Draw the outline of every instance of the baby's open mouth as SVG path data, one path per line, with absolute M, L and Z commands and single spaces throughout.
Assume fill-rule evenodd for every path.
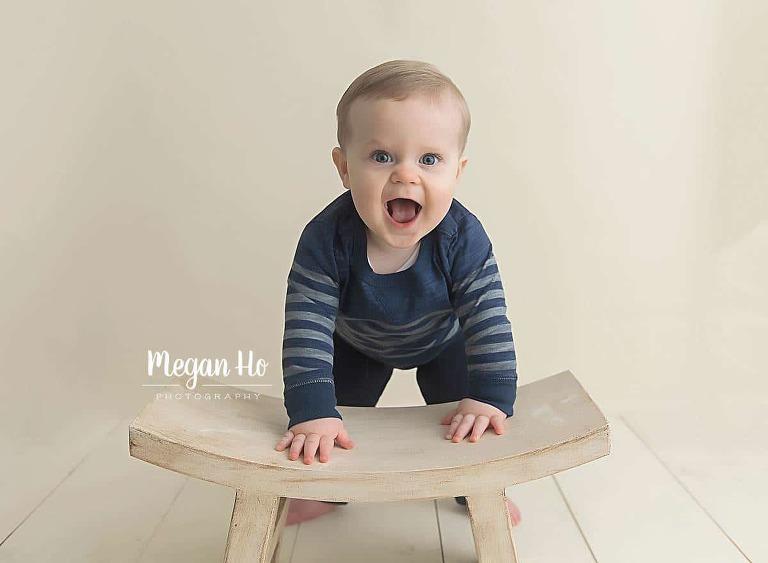
M 396 198 L 389 201 L 386 204 L 389 215 L 398 223 L 407 223 L 414 219 L 419 213 L 421 209 L 421 205 L 413 200 L 401 198 Z

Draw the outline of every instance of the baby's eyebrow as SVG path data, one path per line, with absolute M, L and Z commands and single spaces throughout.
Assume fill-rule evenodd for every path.
M 373 139 L 364 145 L 366 147 L 371 147 L 375 146 L 379 147 L 386 146 L 386 143 Z M 437 147 L 433 147 L 424 147 L 421 149 L 428 152 L 432 152 L 439 153 L 444 152 L 443 149 Z
M 368 142 L 365 146 L 368 147 L 378 147 L 378 148 L 388 146 L 386 145 L 388 144 L 378 140 L 373 140 Z

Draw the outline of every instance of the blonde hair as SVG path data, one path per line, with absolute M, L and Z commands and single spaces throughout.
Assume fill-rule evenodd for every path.
M 458 104 L 462 120 L 462 125 L 459 136 L 460 155 L 464 152 L 471 123 L 471 118 L 468 106 L 462 94 L 455 84 L 435 66 L 429 63 L 413 60 L 392 60 L 378 65 L 364 72 L 353 81 L 342 96 L 336 108 L 337 124 L 337 138 L 340 148 L 345 149 L 345 144 L 350 138 L 349 112 L 352 102 L 358 98 L 403 100 L 412 94 L 427 95 L 430 99 L 435 100 L 446 91 L 454 97 Z

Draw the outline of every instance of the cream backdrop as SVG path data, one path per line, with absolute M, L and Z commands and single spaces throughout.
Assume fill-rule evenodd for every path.
M 456 196 L 483 221 L 498 258 L 517 349 L 521 385 L 570 368 L 606 410 L 690 400 L 719 401 L 764 396 L 768 387 L 760 354 L 768 336 L 768 213 L 766 147 L 768 83 L 768 11 L 763 0 L 726 1 L 446 2 L 114 2 L 51 1 L 3 5 L 0 27 L 0 265 L 0 346 L 3 384 L 2 445 L 49 441 L 100 419 L 132 417 L 153 394 L 146 371 L 147 350 L 168 350 L 173 357 L 234 357 L 238 349 L 250 350 L 268 362 L 263 392 L 280 397 L 282 324 L 287 275 L 301 228 L 343 189 L 330 157 L 335 143 L 335 105 L 349 83 L 365 69 L 392 58 L 413 58 L 434 62 L 462 88 L 472 112 L 467 168 Z M 397 371 L 380 404 L 422 404 L 412 373 Z

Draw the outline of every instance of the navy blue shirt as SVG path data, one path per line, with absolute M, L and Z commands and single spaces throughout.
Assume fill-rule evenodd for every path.
M 371 268 L 367 255 L 366 227 L 355 207 L 349 190 L 345 190 L 306 225 L 300 237 L 287 283 L 282 361 L 285 405 L 290 420 L 288 427 L 309 420 L 330 417 L 342 418 L 337 410 L 333 374 L 333 332 L 366 356 L 398 369 L 410 369 L 431 361 L 460 333 L 464 336 L 468 366 L 468 397 L 495 406 L 512 417 L 517 387 L 516 357 L 510 322 L 507 318 L 503 288 L 489 238 L 477 217 L 454 198 L 447 214 L 439 224 L 422 238 L 416 262 L 405 270 L 388 274 L 376 274 Z

